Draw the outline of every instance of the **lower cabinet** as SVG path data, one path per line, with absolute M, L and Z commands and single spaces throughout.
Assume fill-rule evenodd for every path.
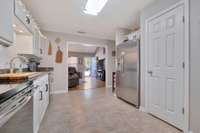
M 40 95 L 39 88 L 35 88 L 38 90 L 35 90 L 33 97 L 34 97 L 34 99 L 33 103 L 34 101 L 33 105 L 34 109 L 33 110 L 33 127 L 34 133 L 37 133 L 39 129 L 40 125 L 40 110 L 39 112 L 40 108 Z
M 44 75 L 46 76 L 43 76 L 34 81 L 34 84 L 35 88 L 33 97 L 34 101 L 33 107 L 34 111 L 33 118 L 34 116 L 33 124 L 34 122 L 33 128 L 34 126 L 34 133 L 37 133 L 39 129 L 40 125 L 40 124 L 42 121 L 44 116 L 49 103 L 49 88 L 48 75 Z

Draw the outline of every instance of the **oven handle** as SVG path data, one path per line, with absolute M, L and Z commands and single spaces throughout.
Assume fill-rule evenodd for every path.
M 15 113 L 22 108 L 30 101 L 31 97 L 31 95 L 29 95 L 24 97 L 14 105 L 7 111 L 3 114 L 1 115 L 0 116 L 1 119 L 8 116 L 10 114 Z

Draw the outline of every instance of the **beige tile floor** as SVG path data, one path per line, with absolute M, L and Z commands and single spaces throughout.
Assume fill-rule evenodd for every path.
M 97 79 L 93 77 L 84 77 L 86 78 L 82 79 L 84 82 L 77 86 L 73 88 L 69 88 L 70 91 L 73 90 L 71 91 L 76 90 L 80 90 L 93 89 L 98 88 L 105 87 L 105 82 Z
M 39 133 L 181 133 L 181 132 L 167 124 L 151 116 L 140 111 L 118 99 L 111 94 L 107 89 L 103 88 L 98 89 L 84 90 L 72 91 L 67 94 L 63 94 L 55 95 L 51 97 L 51 102 L 47 111 L 44 119 L 41 125 Z

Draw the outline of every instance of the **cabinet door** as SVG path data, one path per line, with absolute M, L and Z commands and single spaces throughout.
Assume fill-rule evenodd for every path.
M 36 29 L 35 28 L 34 35 L 34 45 L 33 50 L 34 48 L 33 52 L 34 50 L 34 54 L 38 56 L 39 55 L 40 43 L 40 38 L 39 31 Z
M 41 94 L 40 99 L 40 121 L 42 121 L 46 110 L 46 101 L 45 92 L 46 88 L 44 82 L 41 86 L 40 91 L 40 96 Z
M 40 54 L 42 57 L 45 53 L 45 49 L 46 43 L 47 41 L 45 37 L 41 36 L 40 37 Z
M 34 126 L 33 124 L 34 133 L 37 133 L 39 129 L 40 125 L 40 118 L 41 120 L 40 115 L 40 100 L 39 102 L 40 98 L 39 88 L 36 90 L 34 90 L 33 100 L 34 98 L 33 102 L 35 103 L 33 104 L 34 112 L 33 116 L 34 116 L 33 120 Z
M 31 19 L 29 14 L 28 13 L 28 12 L 24 6 L 23 6 L 24 4 L 20 1 L 22 0 L 15 0 L 14 3 L 14 13 L 17 18 L 22 22 L 31 33 L 33 32 L 33 28 L 31 27 L 33 27 L 33 23 Z
M 45 113 L 47 108 L 48 107 L 49 101 L 49 84 L 47 82 L 45 85 L 45 97 L 44 95 L 45 99 Z
M 13 21 L 13 7 L 14 1 L 12 0 L 0 0 L 0 19 L 1 17 L 0 24 L 0 43 L 3 44 L 8 45 L 12 43 L 13 43 L 14 37 L 14 32 L 12 27 Z

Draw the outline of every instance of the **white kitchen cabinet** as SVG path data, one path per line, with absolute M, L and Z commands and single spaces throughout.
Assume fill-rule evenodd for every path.
M 41 121 L 42 121 L 44 116 L 49 103 L 49 88 L 48 75 L 43 75 L 45 76 L 40 77 L 34 81 L 35 90 L 34 93 L 34 108 L 33 106 L 34 110 L 34 133 L 37 133 L 39 129 Z
M 49 95 L 51 94 L 49 92 L 51 92 L 49 91 L 49 84 L 47 83 L 45 84 L 45 93 L 44 93 L 44 98 L 46 98 L 44 99 L 45 100 L 45 113 L 48 107 L 49 104 Z M 48 82 L 48 81 L 47 81 Z
M 26 8 L 24 4 L 23 4 L 21 0 L 15 0 L 14 7 L 15 23 L 18 23 L 15 25 L 21 25 L 19 26 L 24 28 L 23 29 L 29 33 L 31 33 L 27 35 L 21 34 L 17 34 L 16 37 L 16 49 L 17 53 L 26 54 L 31 54 L 36 56 L 41 57 L 41 47 L 40 49 L 41 43 L 41 34 L 40 30 L 35 22 L 29 13 L 29 12 Z
M 14 1 L 12 0 L 0 0 L 0 19 L 1 17 L 0 22 L 0 44 L 5 46 L 9 46 L 13 43 L 14 39 L 14 33 L 12 25 L 13 23 L 13 7 Z
M 38 56 L 38 57 L 42 57 L 44 53 L 45 49 L 45 44 L 47 41 L 46 37 L 42 35 L 42 33 L 37 29 L 35 29 L 34 36 L 34 48 L 33 46 L 34 50 L 34 54 Z
M 33 38 L 34 42 L 33 43 L 33 47 L 34 51 L 33 49 L 35 55 L 39 56 L 40 54 L 40 34 L 38 29 L 35 29 L 34 31 Z
M 122 28 L 118 28 L 116 31 L 115 40 L 116 46 L 125 41 L 126 40 L 128 40 L 128 35 L 131 31 L 127 29 Z
M 39 85 L 36 89 L 35 87 L 33 98 L 34 96 L 33 111 L 34 109 L 33 114 L 33 127 L 34 133 L 37 133 L 39 129 L 40 125 L 40 100 L 41 96 L 39 88 Z
M 40 36 L 40 54 L 42 57 L 45 53 L 45 49 L 47 41 L 47 38 L 45 36 L 41 35 Z M 47 53 L 46 52 L 46 54 L 47 54 Z
M 20 1 L 22 0 L 15 0 L 14 3 L 14 13 L 17 18 L 18 19 L 22 22 L 31 33 L 33 32 L 33 22 L 30 16 L 30 15 L 26 9 L 26 8 L 22 2 Z
M 39 118 L 40 122 L 40 124 L 43 119 L 44 115 L 46 111 L 46 106 L 45 108 L 46 104 L 45 98 L 46 100 L 45 95 L 45 85 L 41 85 L 39 89 L 40 96 L 39 103 L 40 108 L 39 111 L 40 120 Z

